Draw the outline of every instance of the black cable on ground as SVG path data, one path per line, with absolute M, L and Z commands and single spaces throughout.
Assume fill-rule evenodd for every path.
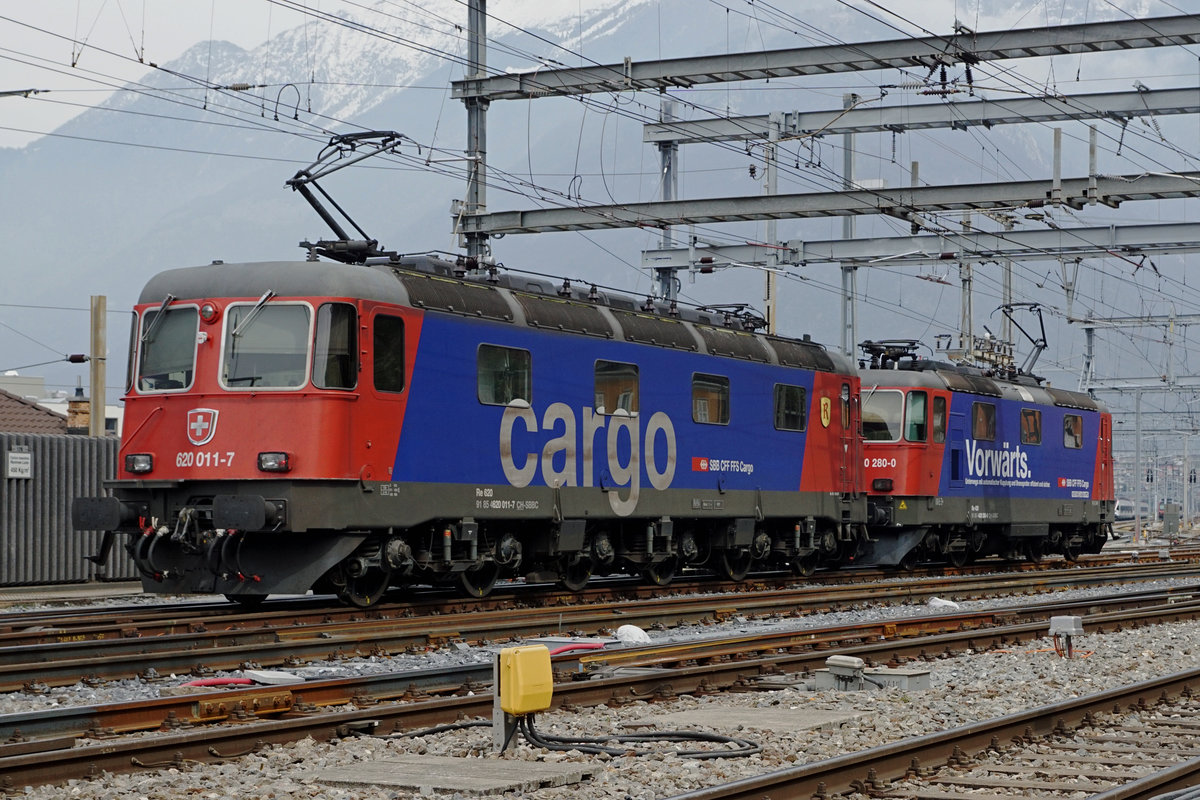
M 600 737 L 570 737 L 538 732 L 533 725 L 533 714 L 519 717 L 514 733 L 519 730 L 531 744 L 546 749 L 560 751 L 576 750 L 585 753 L 614 755 L 648 755 L 654 752 L 628 747 L 607 746 L 613 743 L 631 745 L 642 743 L 677 742 L 702 742 L 731 746 L 723 749 L 705 750 L 674 750 L 679 757 L 699 760 L 750 756 L 761 752 L 761 746 L 749 740 L 698 731 L 656 731 Z M 476 720 L 453 723 L 420 730 L 401 732 L 380 736 L 358 729 L 348 729 L 347 734 L 355 736 L 388 739 L 414 738 L 476 727 L 491 727 L 492 721 Z
M 678 750 L 674 753 L 680 757 L 696 759 L 708 759 L 749 756 L 761 752 L 761 746 L 749 740 L 696 731 L 659 731 L 601 737 L 568 737 L 542 733 L 535 729 L 532 714 L 521 718 L 519 722 L 520 730 L 532 744 L 548 749 L 561 751 L 574 750 L 591 753 L 615 755 L 646 755 L 650 753 L 640 750 L 605 746 L 612 742 L 628 744 L 659 742 L 704 742 L 735 745 L 731 748 L 714 750 Z
M 348 732 L 355 736 L 390 739 L 413 738 L 475 727 L 491 727 L 492 721 L 477 720 L 453 723 L 420 730 L 402 732 L 398 732 L 382 736 L 356 729 L 352 729 Z

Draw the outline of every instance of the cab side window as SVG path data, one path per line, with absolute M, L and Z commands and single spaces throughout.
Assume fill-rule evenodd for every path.
M 373 341 L 374 363 L 374 385 L 377 390 L 384 392 L 401 392 L 404 388 L 405 373 L 404 354 L 404 323 L 402 318 L 395 316 L 377 315 L 374 322 Z
M 927 393 L 923 391 L 912 391 L 907 395 L 905 419 L 905 440 L 913 442 L 922 442 L 926 440 L 927 432 Z
M 326 303 L 318 307 L 313 367 L 313 384 L 319 388 L 338 389 L 353 389 L 357 383 L 358 364 L 357 357 L 357 315 L 354 306 L 344 303 Z
M 946 434 L 946 398 L 943 396 L 935 396 L 933 400 L 932 426 L 933 428 L 933 442 L 940 444 L 945 442 Z

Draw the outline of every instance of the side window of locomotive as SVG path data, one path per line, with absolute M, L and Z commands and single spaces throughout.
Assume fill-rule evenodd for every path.
M 932 415 L 933 429 L 933 442 L 940 444 L 945 442 L 946 434 L 946 398 L 942 396 L 935 396 L 933 400 L 933 411 Z
M 405 389 L 404 334 L 404 323 L 401 317 L 381 315 L 375 315 L 372 334 L 373 362 L 373 385 L 378 391 L 399 393 Z
M 996 441 L 995 405 L 990 403 L 974 402 L 972 410 L 972 438 L 978 441 Z
M 357 315 L 354 307 L 344 303 L 326 303 L 319 307 L 317 313 L 315 346 L 313 361 L 313 384 L 319 388 L 338 389 L 353 389 L 357 384 Z
M 1020 417 L 1021 443 L 1029 445 L 1040 445 L 1042 441 L 1041 411 L 1037 409 L 1022 408 Z
M 724 425 L 729 423 L 730 415 L 730 382 L 728 377 L 694 373 L 692 380 L 692 400 L 693 422 Z
M 1083 437 L 1082 417 L 1078 415 L 1065 415 L 1064 420 L 1064 446 L 1071 449 L 1081 449 Z
M 916 442 L 925 442 L 927 435 L 928 394 L 923 391 L 912 391 L 907 394 L 905 421 L 905 431 L 904 436 L 907 441 Z
M 231 389 L 287 389 L 300 387 L 306 382 L 310 348 L 310 310 L 307 305 L 298 303 L 261 303 L 255 304 L 239 304 L 230 307 L 226 313 L 225 334 L 222 369 L 222 384 Z
M 531 353 L 525 350 L 484 344 L 479 346 L 477 357 L 477 395 L 480 403 L 491 405 L 508 405 L 516 400 L 527 404 L 531 403 Z
M 196 307 L 167 308 L 161 315 L 158 309 L 147 311 L 143 317 L 140 338 L 140 354 L 137 373 L 137 389 L 142 392 L 180 391 L 192 385 L 194 375 L 199 317 Z
M 805 387 L 781 384 L 774 384 L 774 414 L 775 426 L 776 430 L 804 431 L 806 427 L 806 418 L 807 408 Z
M 631 415 L 636 415 L 639 410 L 639 373 L 637 365 L 625 363 L 597 360 L 595 364 L 594 377 L 594 397 L 596 413 L 611 415 L 619 410 Z
M 865 441 L 893 442 L 900 440 L 903 411 L 903 395 L 900 391 L 876 389 L 865 393 L 862 409 L 862 421 L 863 437 Z

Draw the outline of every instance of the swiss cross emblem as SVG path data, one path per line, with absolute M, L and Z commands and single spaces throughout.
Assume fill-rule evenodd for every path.
M 218 415 L 218 411 L 213 409 L 198 408 L 189 411 L 187 417 L 187 433 L 189 441 L 196 446 L 204 445 L 211 441 L 215 433 Z

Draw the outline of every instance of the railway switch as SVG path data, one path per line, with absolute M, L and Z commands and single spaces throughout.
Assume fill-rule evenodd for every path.
M 840 689 L 865 689 L 863 672 L 866 666 L 864 659 L 851 656 L 834 655 L 826 659 L 826 666 L 834 680 L 835 685 Z
M 852 691 L 893 688 L 908 691 L 926 690 L 930 688 L 930 669 L 922 666 L 911 666 L 895 668 L 881 667 L 868 667 L 864 660 L 853 656 L 835 655 L 826 659 L 826 669 L 816 670 L 811 688 L 818 690 Z

